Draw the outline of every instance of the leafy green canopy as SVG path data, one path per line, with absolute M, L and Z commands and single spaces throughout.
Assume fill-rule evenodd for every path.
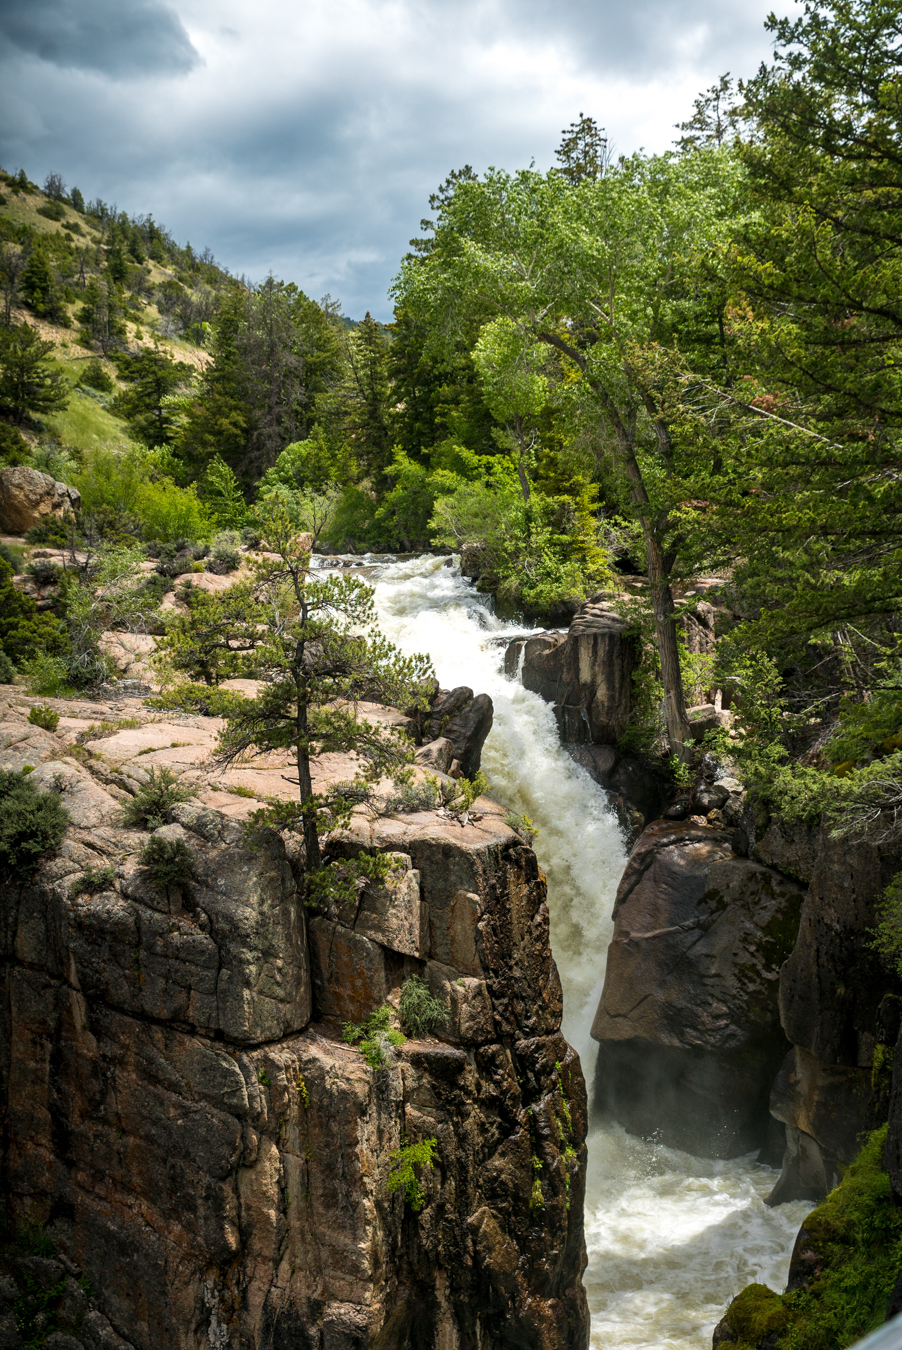
M 772 420 L 773 435 L 747 452 L 748 492 L 732 513 L 738 551 L 743 557 L 739 578 L 751 598 L 765 605 L 767 624 L 775 631 L 808 632 L 897 612 L 902 598 L 902 481 L 898 472 L 902 418 L 899 346 L 902 336 L 902 133 L 899 70 L 902 42 L 898 5 L 891 0 L 812 0 L 798 20 L 768 20 L 777 44 L 775 61 L 746 86 L 744 114 L 752 133 L 741 148 L 755 210 L 731 251 L 731 280 L 738 297 L 730 321 L 748 373 L 742 398 Z
M 689 735 L 680 678 L 670 576 L 678 563 L 682 526 L 673 509 L 695 489 L 696 440 L 675 435 L 659 396 L 661 357 L 679 339 L 700 363 L 711 363 L 722 316 L 722 298 L 698 286 L 697 255 L 726 240 L 736 212 L 741 169 L 726 152 L 713 151 L 688 157 L 630 158 L 605 174 L 570 181 L 562 174 L 488 172 L 483 179 L 463 178 L 443 202 L 430 250 L 406 262 L 394 286 L 398 302 L 429 326 L 428 346 L 448 349 L 461 334 L 478 327 L 475 357 L 483 372 L 489 404 L 510 430 L 522 491 L 528 496 L 530 430 L 548 398 L 541 351 L 555 355 L 571 423 L 591 430 L 601 451 L 613 463 L 612 485 L 624 510 L 640 523 L 644 536 L 671 742 L 679 750 Z

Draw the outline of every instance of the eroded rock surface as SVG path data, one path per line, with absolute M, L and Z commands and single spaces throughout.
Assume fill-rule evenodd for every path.
M 562 740 L 615 745 L 626 729 L 631 705 L 631 675 L 638 657 L 637 639 L 602 596 L 594 597 L 581 606 L 573 618 L 567 633 L 547 633 L 513 640 L 505 653 L 505 672 L 519 675 L 524 686 L 552 704 Z
M 579 1059 L 560 1035 L 561 992 L 549 947 L 545 887 L 533 854 L 505 824 L 499 808 L 479 800 L 463 824 L 431 812 L 356 823 L 330 846 L 332 855 L 368 850 L 396 855 L 387 883 L 311 918 L 304 906 L 298 859 L 274 836 L 249 849 L 238 821 L 259 803 L 227 788 L 269 789 L 284 770 L 276 763 L 229 778 L 207 763 L 217 723 L 201 717 L 162 722 L 135 703 L 124 709 L 140 727 L 115 726 L 114 709 L 61 703 L 59 732 L 31 743 L 42 787 L 61 792 L 74 821 L 59 852 L 25 885 L 10 879 L 0 898 L 2 965 L 3 1186 L 16 1225 L 45 1225 L 62 1258 L 88 1279 L 95 1295 L 75 1344 L 137 1350 L 294 1350 L 413 1350 L 418 1347 L 584 1349 L 589 1322 L 582 1285 L 586 1099 Z M 155 885 L 137 858 L 147 833 L 122 826 L 119 808 L 166 753 L 199 795 L 173 808 L 159 836 L 185 844 L 196 879 L 168 890 Z M 396 999 L 404 977 L 420 973 L 447 1011 L 432 1037 L 407 1041 L 381 1070 L 340 1039 L 340 1026 Z M 393 1151 L 434 1137 L 435 1167 L 419 1171 L 425 1202 L 419 1212 L 387 1186 Z M 14 694 L 5 711 L 13 747 L 25 744 L 28 701 Z M 87 867 L 112 869 L 99 888 L 83 884 Z
M 61 517 L 67 512 L 75 512 L 80 504 L 80 495 L 77 490 L 53 479 L 50 475 L 25 466 L 13 466 L 0 469 L 0 532 L 20 535 L 50 516 Z
M 599 1103 L 638 1133 L 661 1131 L 666 1142 L 706 1155 L 731 1156 L 761 1145 L 766 1137 L 769 1090 L 788 1045 L 780 1025 L 777 996 L 780 966 L 793 948 L 802 898 L 801 888 L 775 871 L 732 854 L 729 834 L 704 827 L 659 821 L 646 829 L 633 851 L 615 900 L 615 931 L 609 950 L 604 988 L 591 1034 L 601 1042 L 596 1080 Z

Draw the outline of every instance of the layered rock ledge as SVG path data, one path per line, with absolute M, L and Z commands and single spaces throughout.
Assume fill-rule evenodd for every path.
M 31 700 L 9 689 L 0 716 L 0 767 L 32 766 L 35 782 L 60 794 L 73 822 L 58 853 L 25 885 L 8 878 L 0 903 L 3 997 L 3 1186 L 16 1228 L 43 1227 L 65 1265 L 91 1285 L 71 1344 L 115 1349 L 352 1350 L 425 1347 L 577 1349 L 588 1345 L 582 1216 L 585 1168 L 586 1096 L 579 1059 L 560 1034 L 561 992 L 549 945 L 544 881 L 531 850 L 505 825 L 500 808 L 481 798 L 464 824 L 432 811 L 356 822 L 328 845 L 331 853 L 389 852 L 397 865 L 386 888 L 370 887 L 357 906 L 314 913 L 303 907 L 300 861 L 276 834 L 251 848 L 240 825 L 258 791 L 290 793 L 281 763 L 220 773 L 209 763 L 215 720 L 155 716 L 139 704 L 56 703 L 62 719 L 54 735 L 26 722 Z M 148 835 L 121 824 L 121 803 L 162 763 L 181 773 L 198 795 L 174 808 L 157 834 L 183 842 L 193 861 L 195 881 L 160 892 L 137 857 Z M 396 999 L 403 978 L 420 973 L 446 1010 L 432 1037 L 408 1040 L 381 1070 L 341 1040 L 341 1025 Z M 434 1137 L 435 1167 L 421 1171 L 425 1205 L 419 1213 L 386 1186 L 393 1151 Z M 99 889 L 83 885 L 87 868 L 110 868 Z M 325 763 L 321 773 L 347 776 L 347 766 Z

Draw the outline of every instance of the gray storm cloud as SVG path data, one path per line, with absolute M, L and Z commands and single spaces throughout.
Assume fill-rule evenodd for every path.
M 177 14 L 156 0 L 27 0 L 0 0 L 0 34 L 12 48 L 58 66 L 98 72 L 115 77 L 189 71 L 199 59 Z
M 318 297 L 329 290 L 350 314 L 391 315 L 386 289 L 435 189 L 453 167 L 549 167 L 562 129 L 583 110 L 605 125 L 618 151 L 667 149 L 698 92 L 727 70 L 749 75 L 770 48 L 763 26 L 769 0 L 557 0 L 342 0 L 307 0 L 296 6 L 265 0 L 174 0 L 173 8 L 146 0 L 0 0 L 0 164 L 24 168 L 38 182 L 50 170 L 133 213 L 152 212 L 179 240 L 208 245 L 230 270 L 260 279 L 272 270 Z

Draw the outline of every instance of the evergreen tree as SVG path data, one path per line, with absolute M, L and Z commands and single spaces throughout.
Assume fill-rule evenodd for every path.
M 182 411 L 167 401 L 174 392 L 194 375 L 193 367 L 185 363 L 174 361 L 162 351 L 144 349 L 133 355 L 120 355 L 116 359 L 119 374 L 128 384 L 128 388 L 117 397 L 112 410 L 126 421 L 136 439 L 151 447 L 171 444 Z
M 65 408 L 68 402 L 68 390 L 60 374 L 49 366 L 47 359 L 54 349 L 54 343 L 40 338 L 36 330 L 26 323 L 0 329 L 0 409 L 13 415 L 20 423 L 30 414 L 42 416 Z

